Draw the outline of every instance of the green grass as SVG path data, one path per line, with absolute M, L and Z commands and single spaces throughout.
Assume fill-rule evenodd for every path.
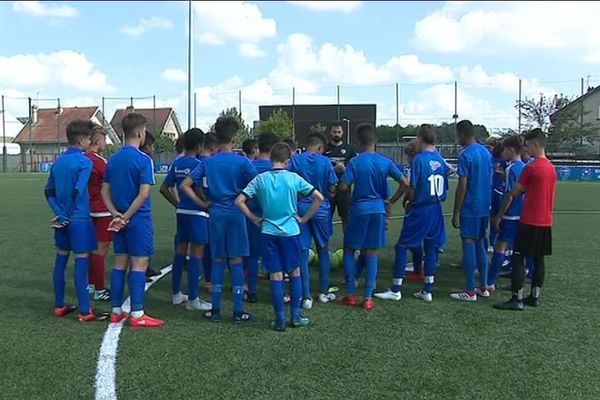
M 600 215 L 559 215 L 555 217 L 554 254 L 547 262 L 547 274 L 542 307 L 519 313 L 504 313 L 491 309 L 492 302 L 506 298 L 506 291 L 473 304 L 451 302 L 447 293 L 464 285 L 461 271 L 449 265 L 460 257 L 458 234 L 449 227 L 449 242 L 438 275 L 432 304 L 425 304 L 409 297 L 420 285 L 407 283 L 401 303 L 377 302 L 374 312 L 344 308 L 338 304 L 318 305 L 307 313 L 314 323 L 308 328 L 279 334 L 266 329 L 273 313 L 268 301 L 268 284 L 260 282 L 258 303 L 246 307 L 257 315 L 256 321 L 246 326 L 204 321 L 199 314 L 170 306 L 170 278 L 163 279 L 147 293 L 146 310 L 166 320 L 166 327 L 155 331 L 123 329 L 117 363 L 117 390 L 120 399 L 216 398 L 273 399 L 287 398 L 326 399 L 406 398 L 411 399 L 534 399 L 600 399 L 600 346 L 597 283 L 599 279 L 596 230 L 600 223 Z M 44 174 L 0 174 L 0 207 L 2 215 L 0 301 L 0 399 L 92 399 L 97 355 L 106 323 L 81 325 L 72 317 L 59 320 L 51 316 L 53 298 L 51 280 L 53 258 L 52 233 L 48 226 L 51 214 L 43 199 Z M 156 255 L 153 261 L 156 268 L 171 263 L 174 215 L 155 189 L 153 196 Z M 599 211 L 600 184 L 560 183 L 557 193 L 556 210 Z M 381 254 L 379 289 L 389 284 L 393 249 L 391 245 Z M 393 220 L 387 233 L 390 245 L 397 237 L 402 221 Z M 223 311 L 231 310 L 230 285 L 226 277 Z M 70 266 L 67 284 L 67 299 L 75 302 Z M 331 249 L 340 247 L 341 237 L 337 228 Z M 333 279 L 339 283 L 342 278 L 337 270 Z

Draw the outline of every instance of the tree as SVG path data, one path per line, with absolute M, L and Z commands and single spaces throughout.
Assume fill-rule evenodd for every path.
M 236 107 L 231 107 L 233 108 L 228 108 L 222 111 L 219 115 L 219 117 L 231 117 L 235 118 L 239 125 L 239 129 L 235 136 L 235 143 L 241 146 L 244 140 L 249 139 L 247 138 L 252 138 L 252 134 L 250 132 L 250 126 L 246 125 L 244 121 Z M 211 131 L 214 131 L 214 123 L 210 128 Z
M 155 152 L 160 153 L 164 152 L 171 153 L 175 151 L 175 144 L 174 140 L 170 137 L 161 132 L 160 133 L 154 134 L 155 140 L 154 148 Z
M 521 117 L 524 122 L 523 127 L 527 130 L 535 128 L 539 128 L 547 133 L 551 125 L 550 116 L 563 107 L 567 105 L 570 101 L 567 97 L 555 95 L 553 98 L 547 97 L 540 93 L 540 99 L 528 98 L 516 102 L 515 108 L 520 110 Z
M 314 133 L 321 134 L 325 134 L 326 130 L 327 130 L 327 126 L 319 122 L 319 123 L 312 125 L 309 130 L 309 133 L 314 134 Z
M 559 146 L 579 144 L 581 146 L 592 143 L 600 138 L 600 133 L 596 127 L 591 122 L 585 122 L 584 116 L 590 113 L 583 110 L 583 101 L 578 104 L 574 103 L 570 105 L 568 104 L 560 109 L 552 115 L 551 121 L 551 125 L 548 130 L 549 141 Z
M 280 140 L 288 139 L 292 137 L 293 129 L 293 125 L 291 120 L 286 112 L 282 109 L 278 108 L 271 114 L 267 120 L 260 123 L 259 129 L 259 133 L 270 132 L 274 133 Z

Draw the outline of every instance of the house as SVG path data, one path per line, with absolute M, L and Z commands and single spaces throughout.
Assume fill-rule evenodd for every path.
M 154 135 L 159 135 L 161 134 L 174 140 L 182 134 L 182 130 L 175 111 L 171 108 L 158 108 L 138 109 L 130 106 L 124 109 L 120 109 L 116 110 L 111 120 L 111 124 L 119 137 L 123 138 L 123 131 L 121 125 L 121 121 L 125 115 L 132 112 L 136 112 L 141 114 L 147 119 L 147 130 Z
M 554 112 L 550 117 L 551 123 L 555 126 L 560 120 L 571 122 L 576 126 L 579 124 L 585 125 L 597 130 L 600 131 L 600 86 L 594 87 L 596 88 L 590 87 L 586 93 Z
M 7 144 L 13 141 L 13 140 L 21 130 L 23 126 L 23 123 L 8 112 L 5 111 L 4 115 L 2 121 L 1 119 L 2 126 L 0 126 L 0 140 L 4 141 L 5 140 Z M 2 113 L 0 110 L 0 116 Z
M 31 113 L 31 122 L 28 118 L 25 124 L 12 142 L 17 143 L 24 149 L 29 149 L 30 144 L 32 146 L 33 154 L 30 161 L 32 165 L 36 166 L 43 162 L 54 162 L 58 156 L 68 148 L 68 141 L 66 135 L 66 128 L 69 123 L 78 119 L 89 120 L 104 127 L 108 131 L 107 139 L 107 143 L 111 144 L 115 144 L 119 143 L 119 139 L 112 128 L 105 119 L 100 108 L 96 106 L 86 107 L 79 107 L 49 108 L 39 109 L 34 106 Z

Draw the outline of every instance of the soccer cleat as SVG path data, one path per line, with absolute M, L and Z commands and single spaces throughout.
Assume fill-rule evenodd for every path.
M 244 300 L 249 303 L 255 303 L 257 302 L 257 298 L 256 294 L 247 294 Z
M 524 304 L 528 305 L 529 306 L 535 307 L 539 306 L 539 297 L 534 297 L 530 295 L 531 296 L 529 296 L 523 300 Z
M 424 274 L 421 270 L 421 272 L 412 272 L 406 275 L 406 279 L 407 281 L 416 282 L 422 282 L 424 278 Z
M 150 328 L 161 327 L 164 325 L 164 321 L 151 317 L 145 314 L 140 317 L 136 318 L 132 316 L 129 319 L 129 325 L 134 328 L 142 327 L 146 328 Z
M 89 294 L 91 295 L 95 293 L 95 285 L 92 284 L 88 284 L 87 289 Z
M 335 286 L 330 286 L 328 289 L 328 293 L 332 294 L 333 293 L 337 293 L 339 291 L 339 287 Z
M 503 303 L 498 303 L 493 305 L 494 308 L 502 310 L 506 310 L 523 311 L 524 309 L 524 305 L 523 301 L 519 301 L 516 297 L 512 297 L 511 299 Z
M 87 322 L 102 321 L 107 320 L 109 316 L 108 313 L 98 312 L 92 309 L 91 308 L 89 312 L 87 315 L 83 315 L 79 313 L 78 312 L 77 318 L 79 322 Z
M 73 306 L 65 305 L 62 307 L 56 307 L 54 310 L 54 316 L 57 317 L 63 317 L 68 314 L 76 310 L 76 306 Z
M 253 314 L 243 311 L 241 312 L 234 312 L 232 316 L 232 322 L 238 324 L 245 323 L 253 320 L 254 318 Z
M 270 325 L 271 329 L 280 332 L 285 332 L 286 328 L 286 321 L 284 320 L 274 320 L 276 321 L 272 321 Z
M 328 293 L 330 294 L 319 294 L 318 298 L 318 302 L 324 304 L 335 301 L 336 299 L 336 295 L 332 293 Z
M 414 272 L 414 264 L 412 263 L 407 263 L 405 268 L 405 272 Z
M 477 295 L 483 298 L 489 298 L 491 294 L 487 288 L 476 288 L 475 292 L 476 292 Z
M 395 292 L 388 288 L 385 292 L 375 293 L 375 297 L 380 299 L 398 301 L 402 299 L 402 295 L 401 291 Z
M 493 246 L 489 246 L 487 249 L 487 253 L 491 253 L 489 254 L 493 253 L 494 249 L 494 248 Z
M 371 311 L 374 307 L 374 303 L 372 299 L 364 299 L 362 303 L 362 307 L 367 311 Z
M 284 304 L 289 304 L 291 302 L 291 298 L 289 294 L 284 294 Z
M 185 306 L 187 311 L 210 311 L 212 308 L 212 303 L 204 301 L 199 298 L 194 299 L 196 300 L 189 300 L 187 301 Z
M 313 302 L 312 298 L 305 298 L 303 299 L 302 300 L 301 307 L 304 309 L 308 310 L 312 309 L 313 303 Z
M 93 297 L 95 301 L 106 301 L 110 300 L 110 294 L 109 290 L 105 289 L 101 290 L 96 290 L 94 291 L 94 295 Z
M 304 327 L 308 326 L 310 323 L 310 319 L 301 315 L 299 319 L 295 319 L 290 322 L 290 326 L 293 328 L 297 328 Z
M 188 296 L 183 294 L 180 292 L 176 294 L 173 294 L 172 297 L 172 303 L 175 307 L 176 306 L 182 305 L 188 301 Z
M 468 291 L 464 290 L 463 291 L 455 293 L 451 293 L 450 296 L 452 299 L 457 300 L 472 302 L 478 301 L 477 300 L 477 296 L 476 292 L 469 293 Z
M 204 314 L 204 318 L 205 318 L 212 321 L 213 322 L 219 322 L 221 321 L 221 317 L 220 310 L 217 310 L 213 309 L 209 311 L 208 311 Z
M 419 299 L 420 299 L 426 302 L 432 302 L 432 293 L 423 291 L 421 289 L 421 291 L 414 293 L 413 292 L 413 297 Z
M 341 298 L 341 300 L 340 300 L 342 304 L 348 306 L 353 307 L 357 305 L 357 300 L 356 295 L 352 294 L 349 294 Z
M 124 312 L 123 312 L 119 314 L 115 313 L 111 313 L 110 319 L 110 323 L 119 323 L 129 317 L 129 314 Z
M 161 273 L 149 267 L 148 267 L 146 271 L 146 276 L 149 277 L 154 277 L 160 275 Z

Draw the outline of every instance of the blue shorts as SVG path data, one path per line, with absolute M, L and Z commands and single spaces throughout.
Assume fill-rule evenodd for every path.
M 501 194 L 494 190 L 492 192 L 491 203 L 490 216 L 494 216 L 497 214 L 501 207 L 504 199 L 504 194 Z
M 176 237 L 177 243 L 185 243 L 204 244 L 208 243 L 208 218 L 204 216 L 177 213 L 177 230 Z
M 248 235 L 246 227 L 246 217 L 240 212 L 213 212 L 210 217 L 209 230 L 211 249 L 211 255 L 213 259 L 219 259 L 243 257 L 247 257 L 249 253 Z
M 136 214 L 122 230 L 113 234 L 113 246 L 115 255 L 128 255 L 134 257 L 150 257 L 154 254 L 153 235 L 153 228 L 151 214 L 142 215 Z
M 509 245 L 513 244 L 516 237 L 519 224 L 520 220 L 510 220 L 502 219 L 500 226 L 500 232 L 499 230 L 497 241 L 507 242 Z
M 266 234 L 262 234 L 262 264 L 265 271 L 271 273 L 282 272 L 289 273 L 299 267 L 301 249 L 300 242 L 300 235 L 290 236 L 278 236 Z
M 312 240 L 313 240 L 319 248 L 325 247 L 333 233 L 332 214 L 329 207 L 321 207 L 313 217 L 305 224 L 300 224 L 301 234 L 301 245 L 303 250 L 310 249 Z M 302 216 L 307 212 L 310 207 L 311 203 L 299 202 L 298 207 L 298 214 Z
M 370 214 L 352 215 L 350 213 L 344 236 L 344 247 L 355 250 L 362 249 L 377 249 L 384 248 L 386 244 L 386 218 L 385 214 L 374 213 Z
M 467 217 L 460 215 L 460 235 L 462 239 L 486 239 L 486 233 L 489 222 L 489 217 Z
M 257 225 L 246 219 L 246 222 L 248 234 L 249 254 L 250 256 L 259 257 L 261 256 L 262 249 L 261 244 L 262 238 L 262 234 L 260 229 Z
M 55 246 L 60 250 L 67 251 L 71 251 L 76 254 L 82 254 L 89 253 L 97 249 L 97 245 L 95 229 L 91 219 L 75 219 L 70 221 L 68 225 L 64 228 L 54 229 L 54 234 Z
M 399 239 L 397 245 L 408 248 L 420 247 L 424 241 L 426 246 L 443 247 L 446 240 L 445 226 L 442 207 L 441 203 L 429 204 L 414 206 L 409 210 L 405 217 Z

